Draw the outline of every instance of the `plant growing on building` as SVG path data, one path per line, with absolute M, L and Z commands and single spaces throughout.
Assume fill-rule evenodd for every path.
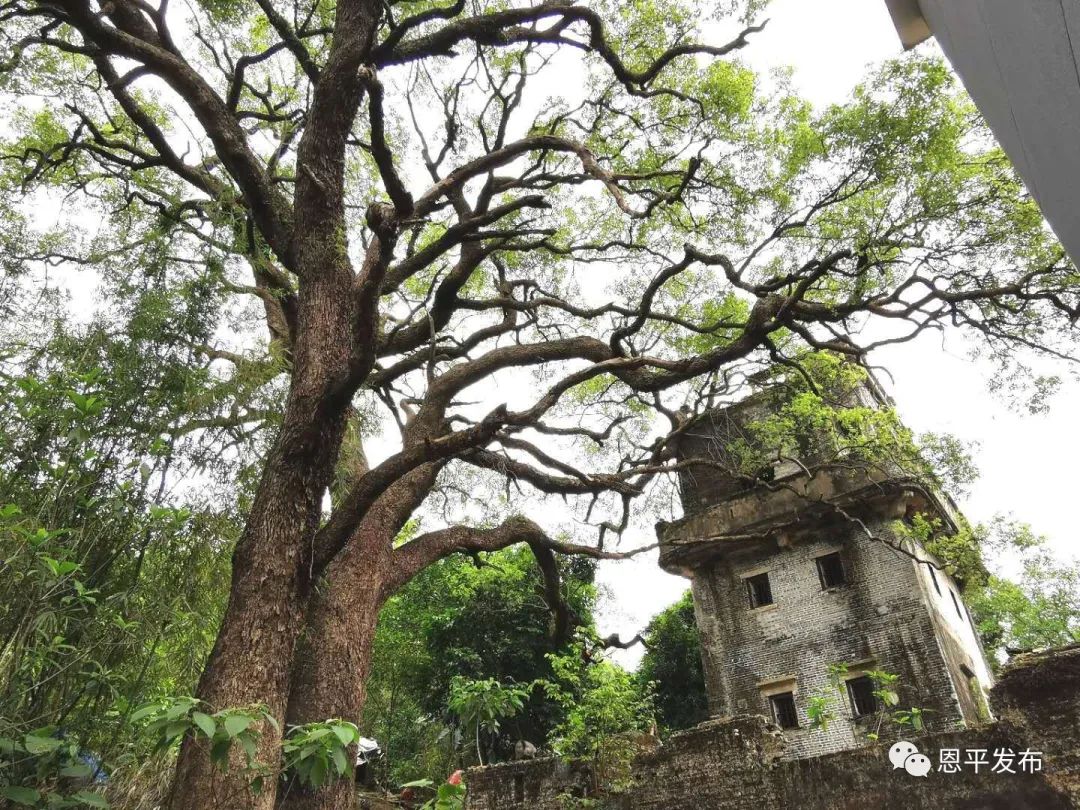
M 872 741 L 880 738 L 883 724 L 887 723 L 900 727 L 908 726 L 915 732 L 921 732 L 925 729 L 924 716 L 930 710 L 917 707 L 899 708 L 900 696 L 897 689 L 900 679 L 898 675 L 876 669 L 858 670 L 857 675 L 869 678 L 873 685 L 872 693 L 877 708 L 874 714 L 873 729 L 865 732 L 865 736 Z M 837 699 L 843 705 L 848 699 L 846 680 L 853 675 L 847 664 L 830 664 L 827 669 L 830 688 L 812 694 L 807 700 L 807 713 L 811 728 L 826 730 L 830 722 L 838 716 L 836 706 Z
M 819 692 L 809 696 L 806 705 L 807 715 L 811 728 L 827 730 L 829 723 L 836 718 L 833 696 L 831 692 Z

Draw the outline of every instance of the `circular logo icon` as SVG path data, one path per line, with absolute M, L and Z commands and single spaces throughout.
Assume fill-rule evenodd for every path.
M 907 757 L 904 763 L 904 768 L 909 775 L 920 777 L 926 777 L 931 769 L 931 762 L 928 756 L 921 753 L 913 753 Z
M 919 753 L 917 747 L 910 742 L 901 740 L 893 744 L 889 751 L 889 759 L 892 764 L 894 769 L 900 769 L 905 767 L 905 762 L 909 756 Z

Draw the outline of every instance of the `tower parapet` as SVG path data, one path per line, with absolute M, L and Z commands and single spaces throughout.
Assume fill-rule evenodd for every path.
M 919 514 L 935 520 L 944 532 L 956 532 L 962 519 L 951 501 L 900 460 L 851 452 L 826 430 L 781 435 L 768 424 L 776 415 L 793 413 L 791 389 L 769 387 L 730 407 L 706 413 L 685 427 L 678 445 L 684 518 L 657 526 L 661 567 L 691 579 L 711 713 L 715 716 L 766 714 L 784 731 L 790 756 L 798 757 L 858 747 L 875 731 L 880 710 L 871 673 L 882 670 L 899 676 L 900 704 L 928 710 L 927 723 L 933 730 L 951 730 L 989 720 L 985 695 L 993 679 L 958 584 L 911 535 L 897 530 L 897 524 Z M 835 404 L 856 415 L 883 413 L 890 403 L 870 378 L 842 392 Z M 809 700 L 831 694 L 836 718 L 826 729 L 810 729 Z

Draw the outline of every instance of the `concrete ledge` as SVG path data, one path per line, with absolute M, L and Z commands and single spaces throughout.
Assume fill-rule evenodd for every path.
M 914 478 L 871 467 L 830 467 L 817 470 L 810 475 L 801 474 L 772 483 L 771 489 L 763 485 L 729 497 L 705 510 L 688 515 L 674 522 L 661 522 L 655 527 L 660 546 L 660 565 L 669 572 L 687 575 L 690 569 L 725 551 L 733 543 L 744 541 L 755 542 L 803 522 L 826 520 L 838 508 L 848 512 L 862 514 L 888 500 L 900 500 L 901 517 L 904 503 L 914 501 L 919 510 L 935 512 L 953 531 L 957 530 L 956 510 L 947 499 L 929 491 Z

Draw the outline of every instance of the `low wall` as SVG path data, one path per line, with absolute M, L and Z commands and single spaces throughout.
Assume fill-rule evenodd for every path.
M 1048 810 L 1080 808 L 1080 644 L 1069 648 L 1019 656 L 1009 664 L 990 696 L 997 722 L 963 731 L 908 737 L 931 761 L 933 770 L 922 778 L 890 765 L 886 744 L 812 758 L 784 761 L 784 736 L 759 716 L 710 721 L 674 736 L 658 750 L 635 758 L 633 789 L 592 797 L 600 807 L 622 810 L 928 810 Z M 587 764 L 545 759 L 469 770 L 467 810 L 564 810 L 583 805 L 568 797 L 586 797 L 592 780 Z M 941 771 L 941 750 L 957 751 L 961 762 L 957 772 Z

